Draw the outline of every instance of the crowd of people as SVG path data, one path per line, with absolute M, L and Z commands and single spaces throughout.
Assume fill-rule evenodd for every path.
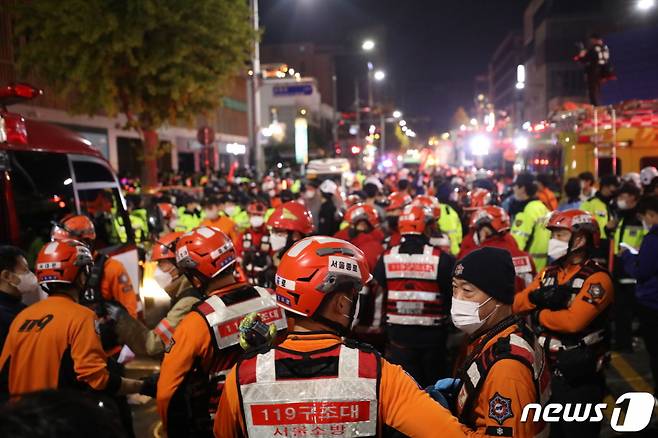
M 148 200 L 129 198 L 130 216 L 136 237 L 156 266 L 153 278 L 172 300 L 166 314 L 154 327 L 146 326 L 138 294 L 121 262 L 99 250 L 93 218 L 73 214 L 55 221 L 50 237 L 30 267 L 21 249 L 0 245 L 0 403 L 0 436 L 39 436 L 39 425 L 24 419 L 41 402 L 50 416 L 57 398 L 78 408 L 58 431 L 76 437 L 89 425 L 76 417 L 85 412 L 115 436 L 135 436 L 126 395 L 138 393 L 155 398 L 163 427 L 169 437 L 376 436 L 598 436 L 601 422 L 550 423 L 521 421 L 523 408 L 530 403 L 600 403 L 606 394 L 605 370 L 612 350 L 633 352 L 633 321 L 638 318 L 654 380 L 658 382 L 658 340 L 652 335 L 658 316 L 658 170 L 650 167 L 637 174 L 597 178 L 587 172 L 566 181 L 557 194 L 549 176 L 520 173 L 510 182 L 486 172 L 441 171 L 359 175 L 348 188 L 331 179 L 297 180 L 267 176 L 258 182 L 208 177 L 196 191 L 163 190 Z M 123 366 L 131 354 L 161 359 L 160 372 L 140 380 L 125 378 Z M 72 401 L 71 391 L 80 393 L 80 400 Z

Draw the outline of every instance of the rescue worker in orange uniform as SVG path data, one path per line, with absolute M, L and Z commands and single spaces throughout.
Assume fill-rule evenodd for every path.
M 156 262 L 157 266 L 153 278 L 158 284 L 171 298 L 171 306 L 166 315 L 153 329 L 149 329 L 139 320 L 131 317 L 121 306 L 109 302 L 105 303 L 108 314 L 116 323 L 116 329 L 120 343 L 126 344 L 135 354 L 158 357 L 162 355 L 171 342 L 175 330 L 184 317 L 188 314 L 197 303 L 203 300 L 203 296 L 189 281 L 175 265 L 175 245 L 183 232 L 173 232 L 165 235 L 154 243 L 151 256 L 151 261 Z
M 384 245 L 387 249 L 399 244 L 401 235 L 398 229 L 398 221 L 403 208 L 411 203 L 413 199 L 407 192 L 392 192 L 387 199 L 388 204 L 385 208 L 386 218 L 386 228 L 387 236 Z
M 102 251 L 94 251 L 94 243 L 96 236 L 94 224 L 86 215 L 72 215 L 55 224 L 51 232 L 51 240 L 56 241 L 74 240 L 84 243 L 93 251 L 94 259 L 94 265 L 91 270 L 90 279 L 87 283 L 85 292 L 81 298 L 81 304 L 86 305 L 94 309 L 100 318 L 105 318 L 106 312 L 103 302 L 114 301 L 120 304 L 132 318 L 137 318 L 140 305 L 138 298 L 126 269 L 120 261 L 110 257 Z M 108 356 L 113 356 L 119 353 L 121 346 L 118 342 L 114 325 L 109 321 L 103 321 L 100 328 L 102 344 Z
M 539 274 L 528 288 L 515 296 L 514 313 L 531 312 L 535 332 L 539 334 L 539 340 L 548 354 L 548 360 L 553 373 L 551 402 L 562 403 L 600 403 L 605 393 L 605 382 L 604 369 L 609 353 L 608 315 L 614 292 L 611 278 L 607 270 L 591 259 L 600 241 L 600 229 L 592 214 L 579 210 L 567 210 L 563 212 L 554 212 L 549 219 L 547 227 L 551 232 L 548 255 L 554 261 Z M 587 437 L 599 435 L 600 422 L 558 422 L 551 425 L 551 436 L 562 437 Z
M 509 217 L 503 208 L 495 206 L 485 206 L 473 212 L 470 221 L 470 233 L 465 237 L 459 254 L 457 258 L 461 259 L 474 250 L 482 246 L 506 249 L 512 257 L 516 273 L 516 291 L 519 292 L 525 289 L 532 281 L 536 274 L 534 262 L 528 253 L 519 249 L 516 241 L 509 232 L 511 226 Z
M 13 398 L 29 392 L 62 388 L 103 391 L 109 394 L 127 394 L 140 392 L 142 381 L 126 379 L 108 370 L 105 356 L 97 332 L 94 312 L 77 303 L 88 277 L 93 260 L 90 250 L 80 243 L 68 240 L 63 242 L 56 241 L 47 243 L 38 254 L 36 262 L 36 273 L 39 283 L 48 293 L 48 298 L 29 306 L 17 315 L 10 327 L 8 336 L 0 358 L 0 393 L 9 393 Z
M 399 227 L 402 236 L 400 244 L 386 250 L 376 266 L 374 276 L 376 281 L 386 292 L 386 327 L 387 335 L 386 358 L 393 363 L 400 365 L 408 372 L 424 387 L 433 383 L 440 377 L 447 376 L 446 362 L 446 345 L 449 323 L 451 275 L 455 260 L 453 256 L 430 244 L 430 238 L 434 217 L 430 209 L 419 205 L 407 205 L 400 216 Z
M 363 253 L 353 245 L 339 239 L 323 236 L 313 236 L 299 241 L 286 252 L 277 271 L 277 304 L 294 319 L 294 327 L 280 346 L 262 348 L 247 354 L 229 373 L 214 422 L 215 437 L 258 436 L 279 436 L 284 437 L 309 436 L 330 437 L 381 436 L 388 427 L 412 437 L 464 437 L 463 428 L 449 412 L 430 399 L 400 367 L 389 363 L 370 347 L 343 337 L 348 334 L 357 306 L 358 292 L 368 281 L 370 277 Z
M 212 421 L 227 372 L 237 361 L 242 352 L 239 342 L 239 324 L 244 317 L 253 312 L 258 313 L 265 324 L 275 324 L 278 330 L 285 330 L 287 326 L 283 312 L 277 307 L 272 291 L 237 282 L 234 275 L 236 256 L 231 240 L 218 228 L 200 227 L 181 236 L 176 244 L 176 263 L 197 289 L 205 293 L 207 298 L 185 317 L 178 326 L 164 356 L 157 388 L 157 408 L 169 437 L 201 437 L 212 436 Z
M 313 233 L 314 229 L 313 217 L 310 211 L 301 203 L 294 201 L 289 201 L 277 206 L 268 219 L 267 226 L 270 231 L 270 244 L 274 261 L 274 265 L 277 266 L 283 254 L 289 248 L 297 241 Z
M 224 206 L 228 201 L 228 194 L 221 198 L 214 197 L 204 198 L 202 201 L 202 206 L 204 211 L 205 217 L 200 225 L 207 227 L 214 227 L 219 229 L 229 237 L 235 246 L 237 246 L 240 239 L 240 234 L 235 223 L 224 210 Z
M 417 195 L 412 202 L 413 205 L 418 205 L 430 209 L 433 219 L 433 221 L 428 224 L 430 236 L 428 241 L 431 245 L 439 248 L 446 253 L 450 253 L 451 249 L 451 241 L 449 235 L 445 233 L 443 233 L 439 226 L 441 217 L 441 205 L 436 197 L 427 195 Z
M 550 391 L 550 372 L 544 358 L 544 353 L 534 334 L 521 317 L 512 314 L 515 272 L 510 253 L 501 248 L 483 247 L 472 252 L 456 264 L 453 277 L 453 290 L 451 318 L 457 328 L 468 335 L 468 344 L 465 357 L 457 370 L 456 379 L 441 379 L 429 392 L 438 400 L 450 406 L 463 424 L 469 427 L 475 436 L 532 437 L 540 434 L 545 427 L 543 423 L 521 422 L 523 408 L 530 403 L 546 404 Z

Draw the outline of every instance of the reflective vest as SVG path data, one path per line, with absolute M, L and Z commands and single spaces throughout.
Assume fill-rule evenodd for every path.
M 544 351 L 531 331 L 519 317 L 511 317 L 498 327 L 494 327 L 479 344 L 483 347 L 498 333 L 515 324 L 518 328 L 508 336 L 499 338 L 493 344 L 482 350 L 475 349 L 473 353 L 467 357 L 464 363 L 457 373 L 457 377 L 461 379 L 461 383 L 456 400 L 456 413 L 462 423 L 475 428 L 475 419 L 472 414 L 480 392 L 488 374 L 494 364 L 503 359 L 510 359 L 519 361 L 529 369 L 532 374 L 537 398 L 536 402 L 544 406 L 549 400 L 551 393 L 550 387 L 551 377 L 550 370 L 544 356 Z M 543 429 L 538 435 L 542 435 Z
M 375 352 L 338 344 L 329 350 L 299 353 L 274 347 L 265 352 L 241 361 L 238 365 L 236 378 L 238 383 L 244 423 L 249 437 L 297 436 L 327 437 L 369 437 L 378 435 L 378 381 L 380 373 L 380 360 Z
M 447 234 L 450 240 L 451 253 L 456 256 L 459 252 L 463 237 L 463 232 L 461 220 L 458 214 L 450 205 L 443 203 L 440 204 L 441 214 L 438 223 L 439 228 L 442 232 Z
M 625 243 L 634 248 L 639 250 L 643 239 L 648 231 L 644 229 L 641 223 L 637 224 L 627 224 L 623 218 L 622 218 L 615 231 L 614 239 L 615 243 L 614 250 L 614 254 L 617 255 L 621 249 L 620 244 Z
M 609 222 L 611 217 L 609 205 L 602 200 L 597 196 L 595 196 L 580 204 L 580 209 L 587 212 L 591 213 L 599 225 L 601 237 L 605 239 L 606 233 L 605 225 Z
M 514 265 L 516 276 L 520 278 L 524 281 L 526 287 L 532 282 L 533 278 L 533 267 L 529 256 L 513 256 L 512 259 Z
M 593 353 L 591 357 L 594 362 L 590 364 L 596 371 L 600 371 L 607 361 L 608 355 L 609 333 L 607 325 L 608 310 L 598 315 L 583 331 L 571 334 L 551 331 L 543 327 L 538 327 L 540 344 L 548 351 L 548 359 L 553 369 L 561 368 L 558 364 L 558 354 L 563 351 L 573 351 L 577 349 L 587 350 Z M 590 259 L 584 263 L 580 270 L 564 284 L 559 285 L 557 277 L 558 273 L 558 266 L 550 266 L 544 273 L 540 284 L 542 288 L 559 287 L 565 287 L 571 289 L 568 299 L 563 304 L 563 309 L 567 309 L 575 297 L 579 293 L 588 277 L 599 272 L 608 272 L 605 268 Z
M 532 256 L 538 271 L 544 268 L 547 262 L 547 256 L 548 242 L 550 239 L 550 231 L 546 229 L 543 219 L 550 213 L 544 204 L 540 201 L 535 199 L 527 203 L 523 211 L 514 216 L 510 232 L 516 241 L 520 250 L 527 252 Z
M 261 316 L 263 322 L 267 324 L 275 324 L 279 332 L 287 329 L 287 323 L 284 313 L 277 305 L 273 294 L 266 288 L 246 286 L 222 294 L 212 295 L 200 304 L 195 309 L 205 320 L 208 326 L 215 350 L 215 356 L 222 359 L 231 357 L 226 351 L 232 347 L 240 352 L 243 350 L 239 346 L 239 325 L 243 318 L 251 313 L 256 312 Z M 216 409 L 222 391 L 226 376 L 235 362 L 231 360 L 214 360 L 209 373 L 210 391 L 210 404 L 209 409 L 212 414 Z
M 439 326 L 448 320 L 449 311 L 444 294 L 440 289 L 438 281 L 438 269 L 441 250 L 430 245 L 425 245 L 422 254 L 411 254 L 399 253 L 399 246 L 395 246 L 384 253 L 384 262 L 388 289 L 387 300 L 387 323 L 392 324 L 430 326 Z

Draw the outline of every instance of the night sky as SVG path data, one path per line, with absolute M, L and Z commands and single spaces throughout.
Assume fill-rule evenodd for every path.
M 427 117 L 432 121 L 424 126 L 416 126 L 416 130 L 439 132 L 449 127 L 451 117 L 459 105 L 467 107 L 472 103 L 474 76 L 486 71 L 490 56 L 498 44 L 511 29 L 521 29 L 523 13 L 527 0 L 261 0 L 261 23 L 266 29 L 263 43 L 313 42 L 327 44 L 340 44 L 352 48 L 364 36 L 381 32 L 385 35 L 385 44 L 378 46 L 387 75 L 386 90 L 408 118 Z M 353 79 L 339 75 L 341 94 L 338 105 L 345 107 L 344 91 Z

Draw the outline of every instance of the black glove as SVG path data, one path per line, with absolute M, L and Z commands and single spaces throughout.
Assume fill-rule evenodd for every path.
M 104 306 L 105 314 L 110 320 L 116 321 L 129 315 L 126 309 L 123 305 L 118 302 L 114 301 L 105 301 L 102 305 Z
M 143 383 L 140 389 L 139 394 L 148 396 L 156 399 L 157 391 L 157 384 L 159 377 L 160 373 L 156 373 L 141 379 Z
M 558 287 L 543 287 L 529 293 L 529 298 L 530 302 L 540 309 L 559 310 L 565 309 L 568 305 L 568 303 L 571 293 L 569 287 L 556 286 Z

